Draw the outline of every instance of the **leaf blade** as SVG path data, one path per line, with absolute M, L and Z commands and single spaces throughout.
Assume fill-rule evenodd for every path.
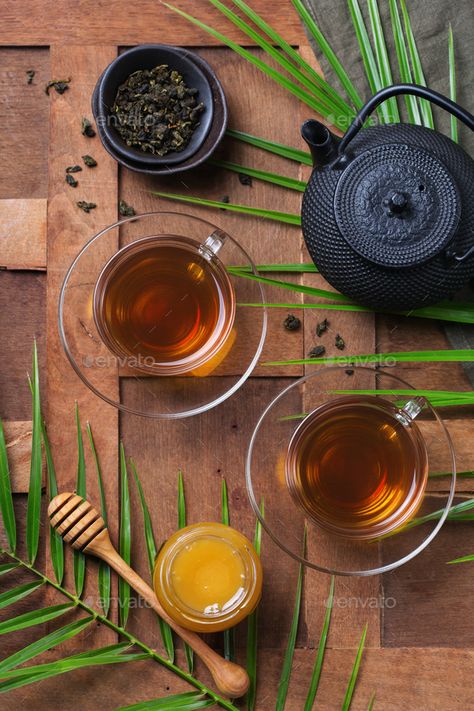
M 196 711 L 214 705 L 215 702 L 199 692 L 185 692 L 187 693 L 172 695 L 138 703 L 116 709 L 116 711 Z
M 307 186 L 307 182 L 270 172 L 261 170 L 223 160 L 211 159 L 208 164 L 240 174 L 247 175 L 256 179 L 283 187 L 292 190 L 300 192 L 304 192 Z
M 86 498 L 86 469 L 84 448 L 78 403 L 76 401 L 75 408 L 75 417 L 77 436 L 77 452 L 78 456 L 77 467 L 76 491 L 79 496 Z M 77 597 L 81 597 L 84 588 L 85 572 L 85 556 L 81 551 L 73 550 L 73 562 L 75 589 Z
M 0 621 L 0 635 L 9 633 L 10 632 L 27 628 L 55 619 L 74 607 L 74 603 L 65 603 L 63 604 L 32 610 L 12 618 Z
M 252 134 L 232 129 L 227 129 L 226 134 L 229 137 L 253 146 L 296 162 L 310 166 L 314 165 L 309 152 L 294 148 L 286 145 L 258 137 Z
M 318 688 L 324 659 L 331 618 L 334 598 L 335 576 L 331 576 L 330 590 L 326 605 L 326 611 L 320 638 L 316 657 L 306 700 L 305 702 L 304 711 L 312 711 Z
M 368 626 L 366 623 L 361 637 L 355 660 L 349 681 L 346 692 L 341 711 L 349 711 L 355 686 L 360 668 L 360 665 L 364 648 Z
M 449 23 L 448 46 L 449 72 L 449 77 L 450 99 L 455 102 L 457 101 L 456 76 L 455 54 L 454 49 L 454 38 L 451 23 Z M 458 132 L 458 123 L 456 117 L 452 115 L 450 116 L 451 134 L 451 139 L 457 144 L 459 139 Z
M 400 0 L 400 4 L 407 40 L 409 53 L 412 65 L 414 80 L 418 84 L 426 87 L 426 82 L 420 57 L 418 51 L 408 11 L 406 5 L 405 0 Z M 425 127 L 434 129 L 434 124 L 433 115 L 430 103 L 425 99 L 420 98 L 419 103 L 422 117 Z
M 186 509 L 183 474 L 181 470 L 178 471 L 178 500 L 177 504 L 178 514 L 178 528 L 180 529 L 186 527 Z M 194 654 L 192 649 L 184 642 L 184 649 L 189 673 L 193 674 L 194 664 Z
M 121 441 L 120 446 L 120 515 L 119 538 L 119 550 L 121 557 L 129 566 L 131 562 L 131 531 L 130 508 L 130 502 L 127 465 L 123 443 Z M 121 626 L 125 628 L 128 618 L 130 606 L 131 591 L 129 583 L 120 576 L 118 584 L 119 588 L 119 614 Z
M 0 511 L 10 551 L 15 553 L 16 547 L 16 520 L 13 502 L 13 498 L 8 460 L 7 450 L 3 425 L 0 419 Z
M 110 610 L 111 582 L 111 570 L 109 565 L 101 560 L 99 563 L 98 582 L 98 586 L 100 602 L 105 617 L 107 617 Z M 96 471 L 101 507 L 101 514 L 105 524 L 107 526 L 108 519 L 105 493 L 100 462 L 96 448 L 91 427 L 89 422 L 86 422 L 86 429 L 93 458 Z
M 409 84 L 413 83 L 413 79 L 409 61 L 408 53 L 404 36 L 398 7 L 397 0 L 389 0 L 392 30 L 394 39 L 396 52 L 398 60 L 401 82 Z M 422 124 L 417 98 L 411 95 L 405 95 L 405 102 L 410 123 L 418 125 Z
M 397 352 L 382 354 L 370 354 L 350 356 L 345 356 L 323 357 L 315 359 L 298 359 L 283 361 L 275 361 L 267 362 L 263 364 L 270 366 L 292 364 L 303 364 L 342 363 L 347 365 L 361 363 L 365 364 L 376 363 L 383 363 L 387 359 L 393 359 L 394 362 L 470 362 L 474 360 L 474 349 L 463 349 L 459 350 L 451 349 L 446 349 L 442 350 L 402 352 Z
M 26 597 L 43 585 L 43 581 L 37 581 L 28 583 L 17 586 L 0 594 L 0 610 Z
M 257 690 L 257 668 L 258 646 L 258 604 L 254 611 L 249 615 L 247 623 L 246 669 L 249 679 L 249 688 L 246 695 L 246 705 L 247 711 L 254 711 L 256 706 Z M 253 544 L 257 555 L 261 555 L 261 541 L 262 527 L 259 517 L 256 520 Z M 262 500 L 260 506 L 260 514 L 264 517 L 264 501 Z
M 373 37 L 374 38 L 375 50 L 382 86 L 385 87 L 393 85 L 393 79 L 381 20 L 377 0 L 368 0 L 369 13 Z M 396 97 L 392 97 L 385 102 L 389 108 L 390 123 L 400 123 L 400 117 Z
M 62 537 L 58 533 L 50 524 L 49 531 L 50 555 L 57 584 L 61 584 L 64 576 L 64 545 Z M 51 501 L 58 493 L 56 472 L 51 450 L 49 439 L 44 421 L 42 421 L 42 436 L 45 452 L 49 500 Z
M 224 658 L 230 661 L 234 661 L 235 657 L 235 628 L 231 628 L 223 631 L 224 648 Z M 225 478 L 223 476 L 221 486 L 221 519 L 223 524 L 229 526 L 230 524 L 230 516 L 227 485 Z
M 32 389 L 32 443 L 31 452 L 30 475 L 27 504 L 26 540 L 29 561 L 32 565 L 36 558 L 39 544 L 40 522 L 42 475 L 41 428 L 41 414 L 39 380 L 38 359 L 36 340 L 34 341 L 31 385 Z

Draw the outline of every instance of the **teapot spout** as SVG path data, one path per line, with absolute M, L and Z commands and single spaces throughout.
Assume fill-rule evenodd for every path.
M 328 164 L 337 157 L 337 146 L 340 140 L 333 134 L 329 130 L 324 124 L 316 120 L 311 119 L 304 122 L 301 128 L 301 134 L 310 149 L 314 165 L 322 166 Z

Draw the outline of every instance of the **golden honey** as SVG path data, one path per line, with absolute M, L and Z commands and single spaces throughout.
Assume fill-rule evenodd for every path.
M 414 514 L 421 503 L 428 475 L 426 447 L 417 425 L 387 401 L 371 397 L 350 396 L 332 401 L 318 408 L 305 419 L 296 430 L 290 443 L 286 463 L 286 480 L 291 493 L 311 520 L 334 533 L 353 538 L 365 539 L 379 536 L 399 526 Z
M 218 523 L 201 523 L 181 529 L 174 534 L 162 547 L 156 561 L 154 573 L 154 585 L 156 594 L 167 613 L 182 626 L 195 631 L 206 632 L 218 631 L 234 626 L 254 610 L 260 598 L 262 585 L 262 572 L 259 558 L 249 540 L 234 528 Z

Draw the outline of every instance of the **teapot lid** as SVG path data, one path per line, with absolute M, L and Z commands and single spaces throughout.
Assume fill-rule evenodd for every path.
M 340 232 L 349 245 L 362 256 L 377 264 L 388 267 L 407 267 L 423 263 L 443 250 L 454 237 L 460 220 L 461 204 L 458 189 L 451 175 L 437 158 L 427 151 L 404 144 L 388 144 L 380 145 L 365 151 L 346 164 L 336 187 L 334 199 L 334 212 Z

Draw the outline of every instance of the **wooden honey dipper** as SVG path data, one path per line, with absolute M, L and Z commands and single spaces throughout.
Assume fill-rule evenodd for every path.
M 192 648 L 209 670 L 217 687 L 222 694 L 231 698 L 236 698 L 245 694 L 249 686 L 249 679 L 245 670 L 236 664 L 226 660 L 205 643 L 197 634 L 178 625 L 164 610 L 151 587 L 122 559 L 112 544 L 103 518 L 88 501 L 73 493 L 61 493 L 52 499 L 48 508 L 48 514 L 52 525 L 66 542 L 76 549 L 88 554 L 92 554 L 106 562 L 148 603 L 163 620 Z

